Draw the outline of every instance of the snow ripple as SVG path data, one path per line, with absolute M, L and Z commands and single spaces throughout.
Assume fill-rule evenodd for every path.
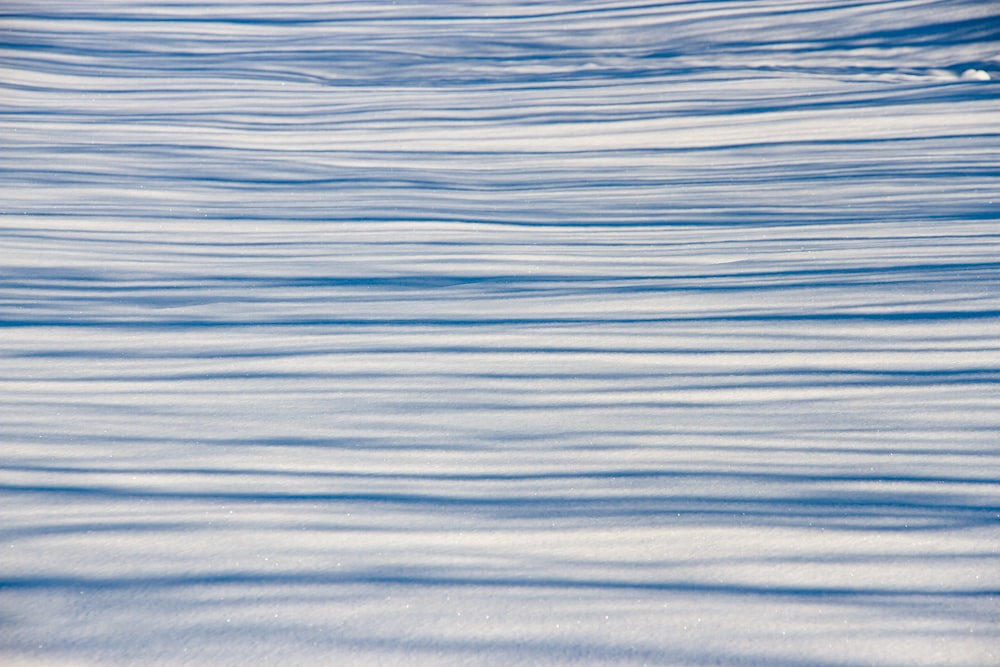
M 105 0 L 3 4 L 0 52 L 0 365 L 0 661 L 87 664 L 859 664 L 984 665 L 995 661 L 1000 393 L 1000 238 L 998 228 L 997 10 L 986 2 L 496 2 L 216 2 Z

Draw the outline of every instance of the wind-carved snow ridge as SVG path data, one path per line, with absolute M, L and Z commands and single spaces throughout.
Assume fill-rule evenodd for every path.
M 0 11 L 0 664 L 57 665 L 659 664 L 664 665 L 983 665 L 997 663 L 1000 513 L 1000 237 L 999 12 L 988 2 L 264 2 L 95 2 L 5 2 Z

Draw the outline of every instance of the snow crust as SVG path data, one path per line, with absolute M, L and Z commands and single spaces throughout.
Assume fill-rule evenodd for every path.
M 27 665 L 986 665 L 1000 662 L 1000 299 L 998 10 L 976 1 L 814 2 L 787 0 L 640 3 L 614 0 L 401 2 L 52 1 L 3 3 L 0 23 L 0 664 Z

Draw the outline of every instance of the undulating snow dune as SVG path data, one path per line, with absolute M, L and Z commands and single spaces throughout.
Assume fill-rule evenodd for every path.
M 1000 663 L 1000 8 L 975 0 L 685 2 L 478 0 L 387 2 L 120 0 L 5 0 L 0 13 L 0 665 L 769 665 L 987 665 Z

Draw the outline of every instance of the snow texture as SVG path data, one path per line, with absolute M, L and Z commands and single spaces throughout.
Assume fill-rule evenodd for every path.
M 6 0 L 0 13 L 0 664 L 20 666 L 333 665 L 1000 665 L 1000 8 L 977 0 L 679 2 L 484 0 L 369 2 L 173 0 Z

